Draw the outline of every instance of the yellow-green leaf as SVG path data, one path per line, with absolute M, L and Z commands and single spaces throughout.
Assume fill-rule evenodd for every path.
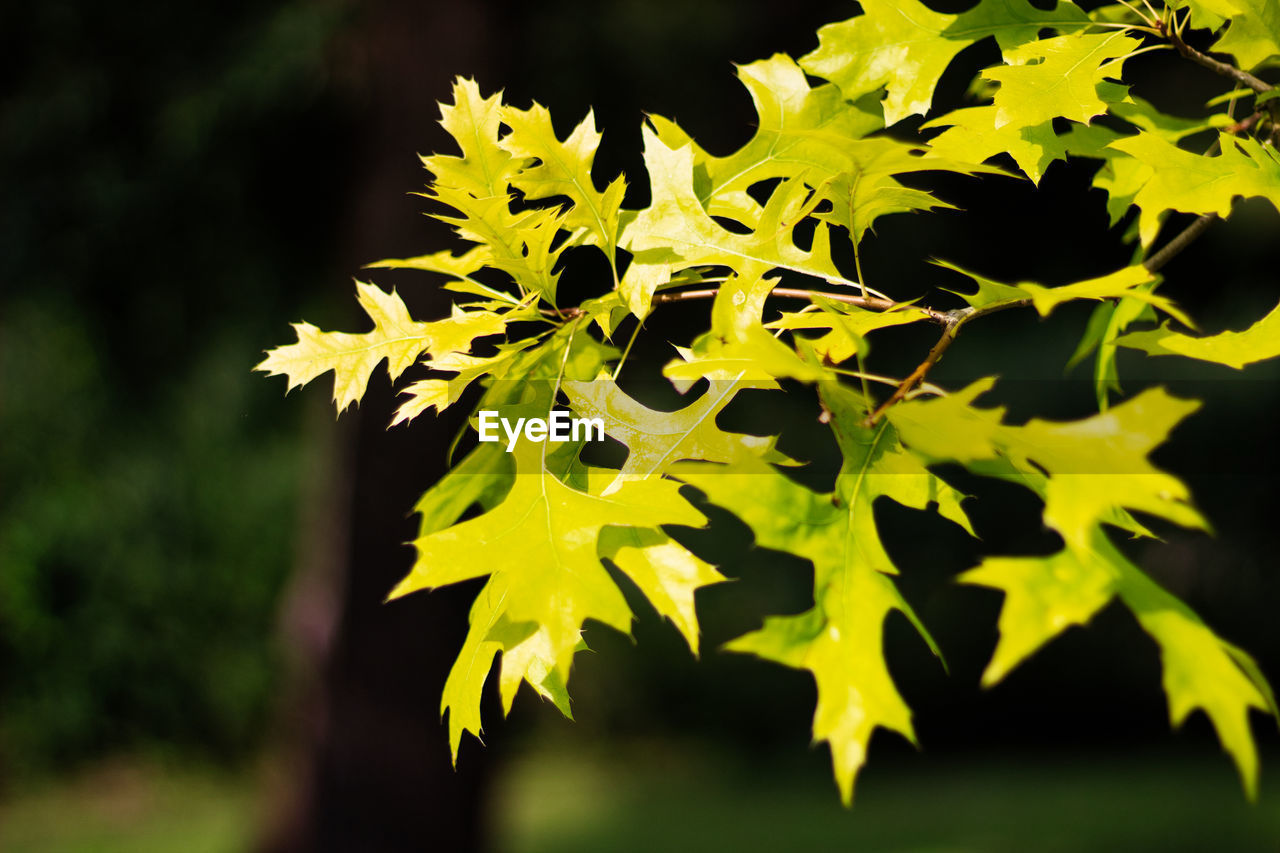
M 1216 156 L 1199 155 L 1181 149 L 1166 138 L 1152 133 L 1143 132 L 1111 143 L 1111 147 L 1129 154 L 1143 165 L 1137 180 L 1139 188 L 1132 202 L 1140 208 L 1140 235 L 1143 246 L 1152 244 L 1159 230 L 1162 214 L 1169 210 L 1199 214 L 1215 213 L 1225 217 L 1230 213 L 1235 197 L 1264 197 L 1280 210 L 1280 159 L 1274 149 L 1249 138 L 1220 133 L 1219 139 L 1221 152 Z
M 929 109 L 936 84 L 959 51 L 979 40 L 993 35 L 1005 51 L 1036 38 L 1041 29 L 1050 28 L 1073 33 L 1089 23 L 1084 13 L 1071 2 L 1060 2 L 1046 12 L 1023 0 L 984 0 L 972 9 L 958 15 L 935 12 L 916 0 L 863 0 L 863 14 L 848 21 L 828 25 L 819 29 L 819 48 L 800 60 L 805 71 L 837 84 L 851 100 L 885 85 L 888 95 L 883 103 L 886 124 L 890 125 L 912 114 L 923 114 Z
M 608 376 L 587 382 L 567 381 L 562 385 L 574 412 L 580 417 L 601 419 L 606 433 L 628 447 L 628 455 L 614 482 L 601 493 L 608 496 L 631 480 L 660 476 L 674 463 L 681 460 L 700 460 L 729 463 L 757 456 L 767 461 L 784 461 L 785 457 L 774 451 L 774 437 L 725 432 L 716 425 L 716 418 L 742 388 L 777 388 L 776 383 L 733 379 L 713 380 L 706 392 L 683 408 L 672 412 L 660 411 L 648 407 L 626 394 Z
M 441 104 L 441 125 L 451 134 L 461 150 L 461 156 L 439 154 L 421 158 L 424 165 L 434 174 L 436 187 L 450 187 L 470 194 L 478 198 L 505 196 L 508 192 L 508 182 L 515 169 L 509 154 L 497 144 L 501 118 L 501 92 L 484 99 L 474 80 L 458 77 L 453 86 L 454 105 Z
M 661 531 L 653 529 L 609 527 L 603 530 L 600 537 L 600 556 L 610 560 L 634 582 L 660 615 L 670 620 L 685 639 L 694 655 L 698 656 L 700 635 L 695 609 L 695 593 L 700 588 L 727 580 L 716 569 L 690 552 Z
M 856 398 L 846 390 L 828 382 L 821 391 L 845 459 L 834 494 L 817 494 L 758 462 L 723 468 L 703 464 L 678 466 L 676 475 L 703 490 L 711 501 L 735 513 L 753 529 L 757 546 L 789 552 L 814 562 L 814 608 L 800 615 L 768 617 L 762 628 L 730 642 L 726 647 L 812 672 L 819 690 L 813 725 L 814 739 L 830 743 L 835 776 L 844 803 L 851 803 L 854 780 L 865 759 L 870 736 L 878 726 L 892 730 L 915 742 L 910 711 L 895 687 L 883 657 L 883 621 L 894 609 L 905 613 L 937 654 L 936 646 L 888 576 L 897 572 L 880 542 L 873 513 L 873 502 L 882 496 L 922 510 L 933 500 L 946 507 L 948 517 L 962 516 L 955 493 L 899 447 L 892 427 L 884 423 L 873 429 L 861 427 L 862 413 Z
M 812 300 L 819 310 L 802 312 L 784 312 L 779 319 L 766 324 L 764 328 L 793 330 L 804 329 L 827 329 L 827 334 L 811 342 L 816 353 L 835 365 L 852 357 L 855 353 L 866 354 L 865 338 L 872 331 L 929 319 L 929 314 L 908 305 L 891 311 L 873 311 L 823 298 L 815 293 Z
M 549 111 L 536 102 L 528 111 L 505 106 L 501 112 L 502 121 L 512 129 L 500 142 L 503 148 L 520 161 L 537 160 L 536 165 L 525 165 L 510 180 L 530 201 L 561 196 L 571 199 L 573 206 L 564 216 L 562 227 L 570 230 L 581 228 L 591 234 L 595 243 L 611 257 L 617 243 L 620 204 L 627 184 L 620 177 L 609 184 L 603 192 L 596 190 L 591 173 L 595 153 L 600 144 L 601 134 L 596 131 L 593 112 L 589 113 L 564 142 L 556 138 Z
M 1007 65 L 990 68 L 981 73 L 986 77 L 1001 84 L 993 99 L 995 130 L 1010 126 L 1025 128 L 1036 127 L 1057 118 L 1066 118 L 1086 124 L 1094 117 L 1105 113 L 1108 105 L 1097 95 L 1097 86 L 1107 77 L 1118 77 L 1125 58 L 1139 46 L 1140 42 L 1118 31 L 1100 34 L 1077 34 L 1033 41 L 1004 52 Z
M 470 520 L 424 534 L 414 542 L 418 556 L 410 572 L 391 592 L 390 598 L 488 575 L 487 602 L 474 608 L 469 653 L 473 659 L 448 699 L 471 703 L 456 712 L 467 729 L 478 720 L 476 678 L 482 683 L 492 656 L 484 641 L 497 638 L 505 651 L 501 677 L 507 705 L 521 679 L 543 692 L 566 683 L 572 658 L 580 644 L 583 622 L 590 618 L 629 634 L 632 612 L 600 561 L 597 543 L 605 527 L 655 527 L 662 524 L 701 525 L 706 519 L 679 495 L 677 483 L 657 478 L 628 483 L 607 498 L 567 485 L 546 468 L 547 442 L 519 439 L 511 456 L 516 468 L 509 491 L 496 507 Z M 548 415 L 547 393 L 539 400 L 502 409 L 503 417 Z M 590 479 L 603 484 L 601 475 Z
M 288 377 L 290 388 L 300 386 L 329 371 L 334 371 L 334 400 L 339 412 L 362 397 L 371 373 L 384 359 L 392 381 L 396 379 L 425 352 L 434 358 L 467 350 L 474 339 L 503 332 L 506 320 L 500 315 L 486 311 L 464 311 L 455 304 L 450 318 L 432 322 L 414 322 L 400 297 L 394 291 L 387 293 L 373 285 L 357 282 L 358 301 L 375 325 L 374 331 L 365 333 L 325 332 L 308 323 L 293 324 L 299 340 L 295 343 L 273 349 L 255 369 Z
M 1130 333 L 1116 339 L 1116 345 L 1142 350 L 1151 355 L 1177 355 L 1222 364 L 1239 369 L 1249 364 L 1280 356 L 1280 305 L 1243 331 L 1225 331 L 1216 335 L 1204 337 L 1193 337 L 1170 330 L 1167 325 L 1155 330 Z
M 826 226 L 817 228 L 810 251 L 801 250 L 794 242 L 790 231 L 806 201 L 807 191 L 799 181 L 788 181 L 774 191 L 757 230 L 750 234 L 732 233 L 713 220 L 703 207 L 693 188 L 693 148 L 671 149 L 648 127 L 643 129 L 645 161 L 652 187 L 652 203 L 626 227 L 624 245 L 633 252 L 662 251 L 668 256 L 652 260 L 687 267 L 706 264 L 723 265 L 743 273 L 764 273 L 776 267 L 809 274 L 829 281 L 848 284 L 831 261 Z

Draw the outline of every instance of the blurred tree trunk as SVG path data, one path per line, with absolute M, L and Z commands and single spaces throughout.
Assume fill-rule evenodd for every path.
M 479 750 L 453 771 L 438 710 L 446 672 L 464 636 L 470 589 L 440 591 L 384 605 L 385 595 L 412 564 L 416 519 L 408 515 L 421 492 L 440 475 L 451 424 L 424 417 L 412 426 L 386 430 L 394 400 L 384 372 L 378 372 L 363 403 L 334 426 L 331 408 L 316 417 L 323 457 L 306 493 L 296 572 L 284 602 L 283 631 L 293 679 L 282 723 L 285 755 L 274 769 L 259 849 L 265 851 L 341 851 L 476 850 L 485 848 L 480 806 L 487 771 Z M 424 253 L 444 247 L 448 232 L 422 219 L 422 200 L 407 194 L 426 183 L 416 152 L 445 148 L 436 101 L 449 99 L 449 83 L 457 73 L 497 77 L 488 69 L 496 38 L 488 3 L 383 0 L 360 6 L 334 61 L 336 82 L 352 95 L 362 148 L 356 151 L 344 243 L 337 251 L 341 273 L 333 282 L 348 298 L 351 274 L 373 259 Z M 384 286 L 396 282 L 416 316 L 426 319 L 446 313 L 447 305 L 434 283 L 418 278 L 375 277 Z

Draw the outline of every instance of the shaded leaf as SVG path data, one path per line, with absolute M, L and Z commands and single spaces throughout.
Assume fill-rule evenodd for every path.
M 835 777 L 845 804 L 851 802 L 855 776 L 864 762 L 871 733 L 882 726 L 915 741 L 910 712 L 889 675 L 882 651 L 883 621 L 893 610 L 903 611 L 937 653 L 936 647 L 888 575 L 897 572 L 879 540 L 872 505 L 881 495 L 919 509 L 940 498 L 949 516 L 963 518 L 957 496 L 898 446 L 893 429 L 885 423 L 871 430 L 860 425 L 862 412 L 859 401 L 846 390 L 829 383 L 821 391 L 845 459 L 834 494 L 817 494 L 758 462 L 721 469 L 707 465 L 678 465 L 676 475 L 703 490 L 711 501 L 735 513 L 753 529 L 757 546 L 784 551 L 813 561 L 815 606 L 801 615 L 768 617 L 763 628 L 732 641 L 725 647 L 812 672 L 818 685 L 818 701 L 813 724 L 814 739 L 830 743 Z

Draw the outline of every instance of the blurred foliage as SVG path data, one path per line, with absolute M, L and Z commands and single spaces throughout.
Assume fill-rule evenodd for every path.
M 254 799 L 251 785 L 244 778 L 190 768 L 179 770 L 159 764 L 114 761 L 90 767 L 52 785 L 38 787 L 0 806 L 0 848 L 9 853 L 166 853 L 177 850 L 193 853 L 228 853 L 249 849 L 254 831 Z
M 796 766 L 757 756 L 707 753 L 689 744 L 646 742 L 627 744 L 603 754 L 545 745 L 518 756 L 498 792 L 497 849 L 509 853 L 627 853 L 666 849 L 763 853 L 779 850 L 873 850 L 882 853 L 988 853 L 1106 851 L 1186 853 L 1209 850 L 1243 853 L 1273 849 L 1280 840 L 1280 801 L 1273 793 L 1251 808 L 1232 789 L 1228 768 L 1213 767 L 1208 756 L 1192 758 L 1151 753 L 1138 762 L 1097 754 L 1040 750 L 1017 758 L 1005 757 L 940 765 L 936 757 L 919 756 L 908 766 L 870 768 L 852 812 L 836 806 L 821 772 L 798 774 Z M 816 749 L 809 754 L 815 766 L 826 758 Z
M 271 644 L 278 594 L 290 567 L 299 472 L 305 452 L 297 410 L 247 378 L 254 352 L 281 316 L 273 301 L 298 291 L 329 259 L 314 248 L 330 235 L 338 205 L 324 203 L 327 219 L 315 220 L 310 159 L 286 168 L 291 148 L 335 120 L 326 99 L 325 52 L 343 9 L 328 3 L 131 4 L 50 3 L 6 5 L 0 12 L 0 54 L 9 88 L 0 104 L 0 283 L 0 627 L 0 760 L 11 774 L 34 772 L 117 749 L 176 743 L 233 759 L 261 736 L 275 667 Z
M 788 748 L 787 759 L 707 749 L 706 742 L 634 741 L 611 744 L 607 751 L 589 748 L 573 730 L 517 749 L 488 814 L 494 850 L 503 853 L 623 853 L 656 850 L 750 853 L 779 850 L 982 853 L 1125 851 L 1129 853 L 1246 853 L 1275 849 L 1280 840 L 1280 796 L 1265 793 L 1256 807 L 1244 803 L 1231 781 L 1231 768 L 1210 754 L 1188 755 L 1184 749 L 1147 753 L 1140 760 L 1088 753 L 1040 750 L 1020 756 L 950 762 L 915 753 L 896 766 L 872 765 L 853 811 L 842 809 L 831 795 L 825 754 Z M 244 779 L 201 771 L 177 771 L 156 764 L 102 765 L 0 805 L 0 848 L 9 853 L 213 853 L 246 849 L 256 808 Z

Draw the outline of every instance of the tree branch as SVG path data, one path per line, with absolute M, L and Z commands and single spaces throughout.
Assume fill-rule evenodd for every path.
M 1005 310 L 1031 305 L 1031 299 L 1022 299 L 963 309 L 946 314 L 943 333 L 924 359 L 897 387 L 891 396 L 879 405 L 864 421 L 865 426 L 874 425 L 892 406 L 903 399 L 929 372 L 955 340 L 963 324 L 979 317 Z M 1144 268 L 1153 273 L 1163 267 L 1205 231 L 1219 216 L 1211 213 L 1199 217 L 1158 251 L 1143 262 Z
M 1204 53 L 1189 46 L 1182 39 L 1179 33 L 1161 23 L 1160 27 L 1170 42 L 1181 55 L 1222 76 L 1229 77 L 1259 93 L 1270 91 L 1275 87 L 1247 72 L 1213 58 Z
M 1153 273 L 1159 270 L 1208 229 L 1213 222 L 1217 221 L 1218 217 L 1216 213 L 1208 213 L 1199 217 L 1157 252 L 1144 260 L 1142 264 L 1147 270 Z
M 946 312 L 922 306 L 912 306 L 927 314 L 931 320 L 943 326 L 942 334 L 923 360 L 865 420 L 864 425 L 870 427 L 880 420 L 891 407 L 905 398 L 925 377 L 956 339 L 962 325 L 974 319 L 1001 311 L 1030 305 L 1033 301 L 1028 298 L 972 307 Z M 1162 268 L 1202 234 L 1219 218 L 1215 212 L 1199 217 L 1158 251 L 1143 261 L 1144 268 L 1153 273 Z M 909 306 L 883 298 L 789 288 L 774 288 L 769 295 L 785 298 L 811 299 L 816 294 L 825 298 L 873 310 L 887 311 Z M 1240 82 L 1254 81 L 1266 91 L 1273 88 L 1244 72 L 1206 56 L 1186 46 L 1171 30 L 1168 35 L 1185 55 L 1199 56 L 1212 68 L 1221 67 L 1229 70 Z M 716 297 L 719 288 L 656 293 L 651 300 L 653 305 Z
M 1161 21 L 1158 28 L 1182 56 L 1218 74 L 1232 79 L 1250 88 L 1258 94 L 1274 91 L 1276 87 L 1245 71 L 1227 63 L 1221 62 L 1186 44 L 1181 35 L 1181 25 L 1170 27 L 1168 23 Z M 1272 124 L 1271 134 L 1273 139 L 1280 128 L 1280 100 L 1272 100 L 1266 105 Z M 1227 128 L 1228 132 L 1237 132 L 1248 127 L 1239 125 Z

